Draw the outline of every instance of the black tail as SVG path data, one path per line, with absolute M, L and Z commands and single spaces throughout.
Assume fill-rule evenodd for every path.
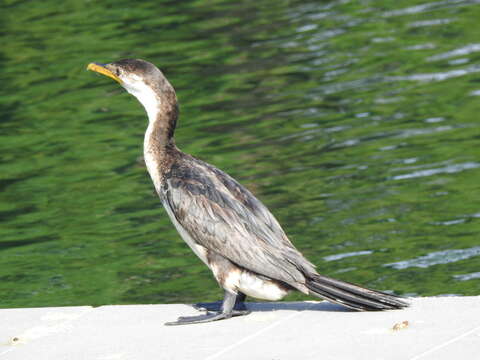
M 310 294 L 320 297 L 332 302 L 340 304 L 352 309 L 362 311 L 377 311 L 402 308 L 410 306 L 409 304 L 401 300 L 396 296 L 373 290 L 361 287 L 357 285 L 320 275 L 315 275 L 307 280 L 306 286 L 310 290 Z

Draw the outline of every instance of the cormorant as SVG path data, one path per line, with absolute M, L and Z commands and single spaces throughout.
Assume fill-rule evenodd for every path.
M 352 309 L 363 311 L 398 309 L 409 305 L 398 297 L 321 275 L 316 270 L 314 265 L 310 262 L 294 247 L 277 221 L 267 208 L 244 187 L 227 174 L 213 166 L 179 150 L 173 138 L 178 116 L 177 98 L 173 87 L 159 69 L 149 62 L 138 59 L 126 59 L 106 64 L 90 63 L 86 69 L 103 74 L 117 81 L 143 105 L 148 115 L 149 122 L 144 139 L 144 157 L 147 168 L 164 208 L 181 236 L 196 254 L 211 270 L 218 283 L 224 290 L 223 302 L 197 304 L 197 307 L 208 310 L 204 316 L 182 317 L 165 325 L 203 323 L 248 314 L 244 301 L 246 296 L 275 301 L 282 299 L 289 291 L 295 290 L 340 304 Z

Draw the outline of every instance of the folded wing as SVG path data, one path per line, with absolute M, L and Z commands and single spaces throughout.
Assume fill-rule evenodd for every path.
M 288 239 L 278 223 L 268 209 L 246 189 L 225 173 L 195 158 L 186 157 L 172 165 L 165 179 L 161 195 L 163 201 L 172 211 L 180 225 L 186 230 L 194 241 L 210 250 L 220 254 L 239 266 L 269 278 L 282 281 L 302 291 L 306 291 L 304 274 L 315 274 L 314 265 L 307 261 Z

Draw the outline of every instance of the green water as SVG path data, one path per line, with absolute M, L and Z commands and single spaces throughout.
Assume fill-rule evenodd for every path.
M 176 136 L 179 147 L 225 170 L 249 188 L 271 209 L 296 245 L 324 274 L 405 295 L 480 294 L 480 185 L 480 120 L 480 4 L 467 0 L 411 1 L 293 1 L 271 0 L 243 1 L 154 1 L 137 3 L 125 1 L 3 1 L 0 10 L 1 42 L 0 67 L 0 306 L 7 307 L 183 302 L 218 299 L 222 294 L 210 273 L 178 236 L 157 199 L 141 158 L 146 116 L 140 104 L 110 79 L 85 71 L 88 61 L 108 62 L 127 57 L 144 58 L 160 66 L 176 89 L 182 108 Z M 303 298 L 293 294 L 288 300 Z

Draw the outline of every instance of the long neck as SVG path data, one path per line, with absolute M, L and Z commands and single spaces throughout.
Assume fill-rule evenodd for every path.
M 144 157 L 147 168 L 157 191 L 160 191 L 161 180 L 167 159 L 168 153 L 167 149 L 174 147 L 174 141 L 173 137 L 178 115 L 178 108 L 176 96 L 172 88 L 172 91 L 163 93 L 161 97 L 154 93 L 150 94 L 149 96 L 137 97 L 144 106 L 148 115 L 149 122 L 144 139 Z
M 144 152 L 161 152 L 172 143 L 175 128 L 178 115 L 178 107 L 175 92 L 169 83 L 165 81 L 160 89 L 158 86 L 150 86 L 144 83 L 139 84 L 135 87 L 126 86 L 127 91 L 134 95 L 144 107 L 147 113 L 149 122 L 144 142 Z
M 144 152 L 150 152 L 160 154 L 164 153 L 165 149 L 173 145 L 174 141 L 173 137 L 178 115 L 178 107 L 176 101 L 174 103 L 160 104 L 157 106 L 156 111 L 147 110 L 149 121 L 144 140 Z
M 173 142 L 173 136 L 178 115 L 178 108 L 176 95 L 174 89 L 165 78 L 161 78 L 156 82 L 137 82 L 134 87 L 127 84 L 123 85 L 127 91 L 136 97 L 139 102 L 143 105 L 147 113 L 149 122 L 144 142 L 144 152 L 161 152 Z

